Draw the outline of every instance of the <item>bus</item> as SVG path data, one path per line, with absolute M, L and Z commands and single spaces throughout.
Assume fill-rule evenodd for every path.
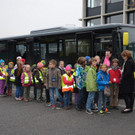
M 0 59 L 4 59 L 7 62 L 11 61 L 15 62 L 17 56 L 21 56 L 26 59 L 26 63 L 28 63 L 31 65 L 36 63 L 40 61 L 41 60 L 46 60 L 47 62 L 51 59 L 56 59 L 57 61 L 64 60 L 66 64 L 70 64 L 74 65 L 75 64 L 78 57 L 83 56 L 88 56 L 93 57 L 96 55 L 100 55 L 98 56 L 103 57 L 107 49 L 111 48 L 113 56 L 119 59 L 121 59 L 120 55 L 122 51 L 126 49 L 130 50 L 132 54 L 134 59 L 135 59 L 135 27 L 134 25 L 124 24 L 103 24 L 105 25 L 101 25 L 89 27 L 73 27 L 75 28 L 61 27 L 32 31 L 28 35 L 18 36 L 14 37 L 0 38 Z

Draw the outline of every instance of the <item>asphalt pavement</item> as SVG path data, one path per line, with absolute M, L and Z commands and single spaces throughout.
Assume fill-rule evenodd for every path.
M 0 97 L 0 135 L 135 135 L 135 111 L 131 113 L 127 114 L 121 114 L 120 111 L 124 106 L 124 102 L 120 100 L 119 109 L 120 110 L 115 110 L 111 111 L 111 114 L 106 114 L 102 116 L 96 113 L 92 115 L 86 114 L 85 111 L 80 112 L 76 110 L 74 104 L 71 110 L 66 110 L 62 109 L 58 110 L 53 110 L 44 103 L 38 103 L 35 101 L 29 102 L 27 103 L 23 101 L 15 101 L 14 99 L 14 95 L 11 97 Z

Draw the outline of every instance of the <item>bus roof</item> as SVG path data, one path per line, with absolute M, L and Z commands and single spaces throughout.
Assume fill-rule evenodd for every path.
M 29 38 L 41 36 L 44 36 L 57 35 L 63 34 L 74 33 L 80 32 L 91 31 L 103 29 L 106 29 L 120 27 L 134 27 L 135 29 L 135 25 L 127 24 L 111 23 L 113 24 L 107 24 L 99 25 L 88 27 L 71 27 L 73 28 L 67 27 L 58 27 L 49 29 L 45 29 L 41 30 L 31 31 L 30 34 L 27 35 L 17 36 L 12 37 L 0 38 L 0 41 L 9 40 L 14 40 L 18 39 Z

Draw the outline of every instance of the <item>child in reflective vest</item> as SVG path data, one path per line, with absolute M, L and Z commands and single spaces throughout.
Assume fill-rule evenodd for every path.
M 70 109 L 69 103 L 70 105 L 70 100 L 71 92 L 73 92 L 73 86 L 74 78 L 72 74 L 71 73 L 71 67 L 67 66 L 66 65 L 65 72 L 67 72 L 63 75 L 62 76 L 62 91 L 64 94 L 64 105 L 65 109 Z
M 26 102 L 31 101 L 30 96 L 30 90 L 32 83 L 33 85 L 33 80 L 32 76 L 31 69 L 30 65 L 25 65 L 24 68 L 24 70 L 21 76 L 21 81 L 22 85 L 24 88 L 24 101 Z
M 6 78 L 8 74 L 7 73 L 5 67 L 5 61 L 1 59 L 0 62 L 0 95 L 4 95 L 4 89 L 6 85 Z
M 8 75 L 7 82 L 7 87 L 8 91 L 7 95 L 10 96 L 12 95 L 12 84 L 15 80 L 14 73 L 14 68 L 13 70 L 14 63 L 13 62 L 9 62 L 8 65 L 7 71 Z

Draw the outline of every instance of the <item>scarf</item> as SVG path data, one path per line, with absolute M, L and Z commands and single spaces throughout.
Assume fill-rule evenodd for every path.
M 119 70 L 119 66 L 114 67 L 113 65 L 112 68 L 115 72 L 118 68 Z

